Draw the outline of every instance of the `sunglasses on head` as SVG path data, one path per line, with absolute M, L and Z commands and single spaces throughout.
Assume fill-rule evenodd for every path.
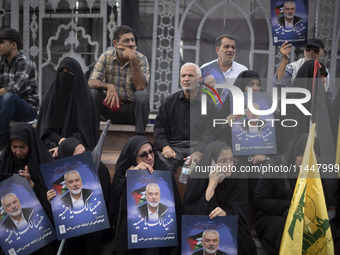
M 306 52 L 310 52 L 312 49 L 315 53 L 319 53 L 320 49 L 319 47 L 310 45 L 307 45 L 305 48 Z
M 140 157 L 142 159 L 146 159 L 149 155 L 150 154 L 153 158 L 155 151 L 155 149 L 150 149 L 150 150 L 146 152 L 142 152 L 139 156 L 136 157 Z

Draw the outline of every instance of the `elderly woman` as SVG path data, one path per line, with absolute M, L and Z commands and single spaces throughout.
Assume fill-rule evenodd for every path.
M 55 80 L 52 84 L 46 91 L 40 108 L 37 126 L 37 133 L 41 139 L 53 155 L 55 159 L 58 155 L 58 147 L 65 138 L 74 137 L 81 141 L 87 150 L 92 150 L 97 144 L 99 134 L 98 127 L 98 117 L 94 109 L 94 103 L 92 99 L 91 93 L 83 72 L 79 63 L 74 59 L 66 57 L 60 63 Z
M 15 174 L 25 177 L 33 189 L 44 209 L 48 211 L 49 205 L 44 195 L 47 189 L 40 171 L 39 165 L 49 162 L 53 160 L 49 152 L 41 141 L 37 136 L 32 126 L 26 123 L 16 123 L 10 128 L 9 135 L 9 142 L 0 157 L 0 182 Z
M 166 165 L 160 159 L 156 153 L 149 140 L 143 136 L 134 136 L 127 141 L 117 161 L 115 173 L 113 181 L 114 204 L 116 209 L 113 213 L 114 222 L 116 222 L 115 241 L 114 246 L 115 254 L 123 255 L 130 254 L 169 254 L 176 248 L 153 248 L 128 250 L 127 239 L 127 211 L 126 188 L 126 173 L 128 169 L 135 170 L 148 170 L 152 174 L 155 169 L 160 170 L 169 171 Z M 173 186 L 175 197 L 175 201 L 177 216 L 177 221 L 179 224 L 180 209 L 177 207 L 180 205 L 178 191 L 173 177 Z
M 189 215 L 208 215 L 211 219 L 219 216 L 238 215 L 238 254 L 256 254 L 256 247 L 254 242 L 251 237 L 248 225 L 248 200 L 247 193 L 248 187 L 247 180 L 240 176 L 229 178 L 235 173 L 231 173 L 232 168 L 236 168 L 237 160 L 233 158 L 233 154 L 230 146 L 222 142 L 212 142 L 207 147 L 204 152 L 198 167 L 195 168 L 203 170 L 209 166 L 218 166 L 224 171 L 220 172 L 216 171 L 209 172 L 203 171 L 192 172 L 188 181 L 185 192 L 183 204 L 184 210 L 184 214 Z

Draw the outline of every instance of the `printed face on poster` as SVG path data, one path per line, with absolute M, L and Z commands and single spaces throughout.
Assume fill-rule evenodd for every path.
M 208 216 L 194 215 L 182 215 L 182 255 L 201 254 L 205 253 L 210 254 L 228 255 L 237 254 L 238 221 L 238 216 L 233 216 L 217 217 L 211 220 Z
M 301 45 L 305 45 L 307 39 L 308 25 L 308 0 L 285 1 L 279 0 L 271 0 L 271 19 L 273 42 L 273 46 L 280 46 L 283 42 L 287 41 L 295 46 Z
M 30 254 L 56 239 L 56 234 L 54 229 L 44 210 L 41 205 L 34 192 L 25 178 L 17 175 L 15 175 L 3 181 L 0 186 L 1 209 L 0 222 L 0 243 L 3 250 L 6 254 L 24 254 Z
M 155 171 L 152 175 L 146 170 L 127 170 L 127 199 L 128 221 L 128 245 L 129 249 L 142 248 L 173 246 L 177 246 L 177 228 L 175 207 L 172 182 L 170 172 L 166 171 Z
M 54 189 L 58 195 L 51 201 L 52 210 L 58 237 L 59 240 L 89 233 L 104 229 L 109 227 L 109 223 L 104 199 L 100 182 L 90 152 L 66 158 L 45 164 L 40 166 L 41 171 L 48 189 Z
M 245 100 L 244 111 L 244 115 L 240 115 L 232 122 L 232 146 L 234 155 L 247 155 L 270 154 L 276 154 L 276 148 L 275 119 L 273 114 L 263 115 L 256 114 L 248 105 L 247 93 L 245 91 L 244 96 Z M 252 104 L 255 110 L 268 110 L 271 106 L 271 94 L 266 92 L 253 92 Z

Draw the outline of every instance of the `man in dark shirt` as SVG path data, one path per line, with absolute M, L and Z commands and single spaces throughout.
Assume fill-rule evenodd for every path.
M 198 66 L 193 63 L 185 63 L 181 69 L 180 82 L 183 89 L 165 98 L 159 110 L 155 121 L 154 130 L 155 141 L 154 146 L 162 151 L 161 155 L 161 159 L 165 162 L 174 170 L 183 163 L 184 158 L 190 155 L 190 160 L 199 161 L 205 146 L 210 142 L 213 129 L 213 120 L 217 112 L 217 107 L 207 97 L 206 114 L 201 114 L 202 103 L 201 98 L 202 94 L 199 92 L 200 84 L 202 81 L 201 72 Z
M 36 82 L 35 69 L 32 62 L 19 52 L 21 45 L 21 36 L 16 30 L 7 28 L 0 32 L 0 54 L 1 58 L 0 65 L 0 141 L 0 149 L 4 147 L 6 143 L 6 135 L 9 129 L 9 124 L 12 120 L 28 122 L 33 120 L 36 118 L 39 102 L 37 86 Z

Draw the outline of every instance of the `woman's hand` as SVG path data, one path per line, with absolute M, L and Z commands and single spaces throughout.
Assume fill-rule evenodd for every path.
M 57 195 L 55 190 L 54 189 L 50 189 L 52 190 L 48 190 L 46 193 L 47 197 L 47 199 L 49 202 L 50 204 L 51 202 L 51 200 Z
M 19 170 L 19 175 L 25 177 L 26 179 L 29 183 L 32 189 L 34 186 L 34 182 L 31 180 L 30 175 L 28 168 L 28 166 L 25 166 L 25 170 Z
M 151 165 L 148 164 L 144 162 L 139 163 L 137 166 L 133 167 L 135 166 L 131 166 L 127 169 L 132 170 L 147 170 L 151 173 L 149 174 L 153 174 L 154 170 Z M 125 175 L 126 178 L 127 174 L 127 172 Z
M 225 216 L 227 215 L 226 212 L 219 207 L 216 207 L 209 215 L 210 219 L 212 219 L 218 216 Z
M 55 147 L 49 150 L 49 151 L 52 155 L 53 158 L 57 158 L 58 156 L 58 147 Z

